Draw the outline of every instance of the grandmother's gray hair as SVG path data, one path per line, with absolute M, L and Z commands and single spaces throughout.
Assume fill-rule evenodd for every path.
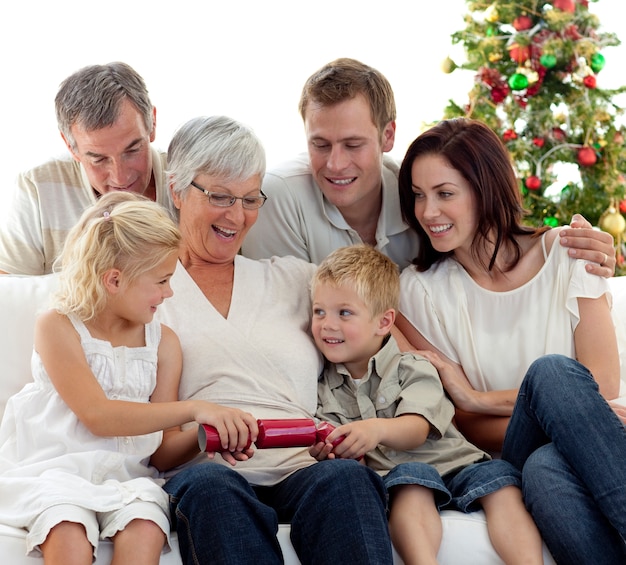
M 200 174 L 205 174 L 228 181 L 246 180 L 255 175 L 263 177 L 266 167 L 265 151 L 260 141 L 251 128 L 227 116 L 196 117 L 182 125 L 175 133 L 169 145 L 167 159 L 168 166 L 167 173 L 173 191 L 182 197 L 186 194 L 193 179 Z

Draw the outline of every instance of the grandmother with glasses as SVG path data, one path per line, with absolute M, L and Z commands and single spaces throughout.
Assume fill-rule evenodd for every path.
M 182 241 L 177 268 L 170 282 L 175 295 L 158 308 L 161 321 L 173 328 L 180 338 L 183 353 L 180 389 L 171 391 L 171 397 L 204 399 L 249 411 L 257 419 L 286 419 L 313 418 L 317 404 L 317 379 L 323 364 L 309 333 L 310 314 L 309 281 L 316 266 L 292 257 L 251 260 L 239 254 L 243 240 L 261 212 L 266 196 L 260 191 L 265 168 L 265 152 L 252 130 L 228 117 L 209 117 L 190 120 L 175 133 L 168 150 L 168 172 L 172 199 L 178 212 Z M 249 433 L 253 441 L 258 430 L 241 430 L 237 449 L 224 455 L 200 453 L 196 427 L 188 427 L 184 442 L 168 453 L 157 451 L 151 462 L 161 470 L 176 467 L 166 475 L 172 515 L 184 563 L 275 564 L 284 561 L 276 535 L 279 522 L 291 522 L 291 540 L 302 564 L 369 563 L 392 563 L 391 544 L 387 530 L 385 492 L 379 475 L 354 460 L 315 461 L 304 447 L 249 451 L 246 447 Z

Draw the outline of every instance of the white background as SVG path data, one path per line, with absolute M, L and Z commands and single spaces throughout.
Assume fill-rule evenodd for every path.
M 60 81 L 82 66 L 119 60 L 129 63 L 144 77 L 157 112 L 157 147 L 165 150 L 175 128 L 197 115 L 227 114 L 252 126 L 265 144 L 269 166 L 305 149 L 302 124 L 296 107 L 304 80 L 326 62 L 344 56 L 356 58 L 382 71 L 394 87 L 398 112 L 396 145 L 392 153 L 400 159 L 409 142 L 421 132 L 422 124 L 438 120 L 450 97 L 462 105 L 472 84 L 473 73 L 460 71 L 446 76 L 439 68 L 446 55 L 462 61 L 463 47 L 452 45 L 449 35 L 464 28 L 465 0 L 317 0 L 305 3 L 298 0 L 177 0 L 169 3 L 152 0 L 108 0 L 104 3 L 73 0 L 6 1 L 0 9 L 0 58 L 3 76 L 0 91 L 0 207 L 18 172 L 66 152 L 56 126 L 53 103 Z M 626 77 L 619 72 L 626 59 L 626 46 L 605 49 L 606 67 L 598 76 L 600 87 L 617 87 L 626 82 Z M 618 24 L 623 21 L 620 0 L 602 0 L 589 6 L 599 17 L 604 31 L 619 33 Z

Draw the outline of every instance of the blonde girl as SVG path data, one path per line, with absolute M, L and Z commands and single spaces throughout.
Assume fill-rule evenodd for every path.
M 10 399 L 0 431 L 0 522 L 27 529 L 27 552 L 42 552 L 45 564 L 90 564 L 95 557 L 99 539 L 112 539 L 114 547 L 112 564 L 157 564 L 169 535 L 168 502 L 155 467 L 175 466 L 184 454 L 179 453 L 177 438 L 184 433 L 179 426 L 190 421 L 215 425 L 226 448 L 236 453 L 223 456 L 232 463 L 250 456 L 250 451 L 242 452 L 250 434 L 256 440 L 257 426 L 251 414 L 202 401 L 163 402 L 176 397 L 183 359 L 175 332 L 153 319 L 158 306 L 171 295 L 170 280 L 177 262 L 180 232 L 161 206 L 133 194 L 116 192 L 105 195 L 87 211 L 69 234 L 60 261 L 60 280 L 54 308 L 42 314 L 36 322 L 32 365 L 34 381 Z

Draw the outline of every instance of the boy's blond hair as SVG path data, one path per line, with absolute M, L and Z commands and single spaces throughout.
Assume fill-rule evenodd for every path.
M 107 296 L 103 276 L 108 270 L 115 268 L 122 271 L 127 284 L 159 264 L 170 254 L 178 250 L 181 239 L 181 234 L 165 209 L 157 203 L 131 192 L 111 192 L 100 197 L 96 204 L 86 210 L 68 235 L 62 252 L 57 262 L 61 267 L 59 292 L 56 297 L 55 308 L 63 314 L 75 313 L 82 321 L 88 321 L 100 313 L 106 306 Z
M 319 266 L 312 280 L 311 291 L 313 295 L 318 284 L 323 283 L 339 287 L 346 285 L 353 287 L 357 295 L 367 306 L 372 317 L 378 316 L 391 309 L 398 310 L 400 287 L 398 266 L 389 258 L 373 247 L 365 244 L 358 244 L 339 248 L 328 255 Z

